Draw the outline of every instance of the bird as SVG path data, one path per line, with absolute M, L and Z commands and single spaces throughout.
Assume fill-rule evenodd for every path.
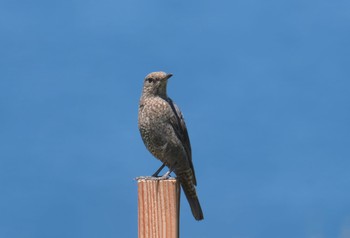
M 156 177 L 165 166 L 169 167 L 169 171 L 161 177 L 165 179 L 170 176 L 170 172 L 174 172 L 184 192 L 190 206 L 193 216 L 198 221 L 204 219 L 202 209 L 197 195 L 196 188 L 197 183 L 192 158 L 192 154 L 189 136 L 183 116 L 179 108 L 167 94 L 167 87 L 168 79 L 174 75 L 160 71 L 150 73 L 146 76 L 143 83 L 143 87 L 138 110 L 138 126 L 143 142 L 152 155 L 162 162 L 162 166 L 151 176 Z

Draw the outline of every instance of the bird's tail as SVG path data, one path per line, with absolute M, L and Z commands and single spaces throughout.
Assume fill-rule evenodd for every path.
M 193 182 L 193 174 L 191 169 L 189 169 L 184 171 L 176 174 L 179 180 L 184 192 L 187 199 L 191 208 L 194 218 L 199 221 L 200 220 L 204 219 L 203 214 L 196 191 L 196 188 Z

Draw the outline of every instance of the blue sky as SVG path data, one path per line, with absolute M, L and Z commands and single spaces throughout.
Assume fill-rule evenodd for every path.
M 143 79 L 149 72 L 161 70 L 175 74 L 169 81 L 168 93 L 180 107 L 185 115 L 193 149 L 193 157 L 198 183 L 198 192 L 205 216 L 204 222 L 195 222 L 183 196 L 181 205 L 181 237 L 286 238 L 345 238 L 350 237 L 350 122 L 350 2 L 345 0 L 333 1 L 259 1 L 255 0 L 241 1 L 140 1 L 82 0 L 66 1 L 31 1 L 1 0 L 0 8 L 0 238 L 137 237 L 137 185 L 133 178 L 152 174 L 160 165 L 144 147 L 137 128 L 137 110 Z

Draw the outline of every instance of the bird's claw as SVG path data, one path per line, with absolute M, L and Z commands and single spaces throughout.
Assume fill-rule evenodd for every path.
M 158 177 L 150 176 L 140 176 L 135 178 L 135 180 L 149 180 L 158 181 L 162 180 L 175 179 L 171 177 L 169 172 L 168 172 L 162 176 Z

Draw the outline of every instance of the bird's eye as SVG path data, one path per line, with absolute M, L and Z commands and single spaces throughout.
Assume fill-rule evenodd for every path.
M 147 78 L 146 80 L 150 83 L 152 83 L 154 81 L 153 78 Z

